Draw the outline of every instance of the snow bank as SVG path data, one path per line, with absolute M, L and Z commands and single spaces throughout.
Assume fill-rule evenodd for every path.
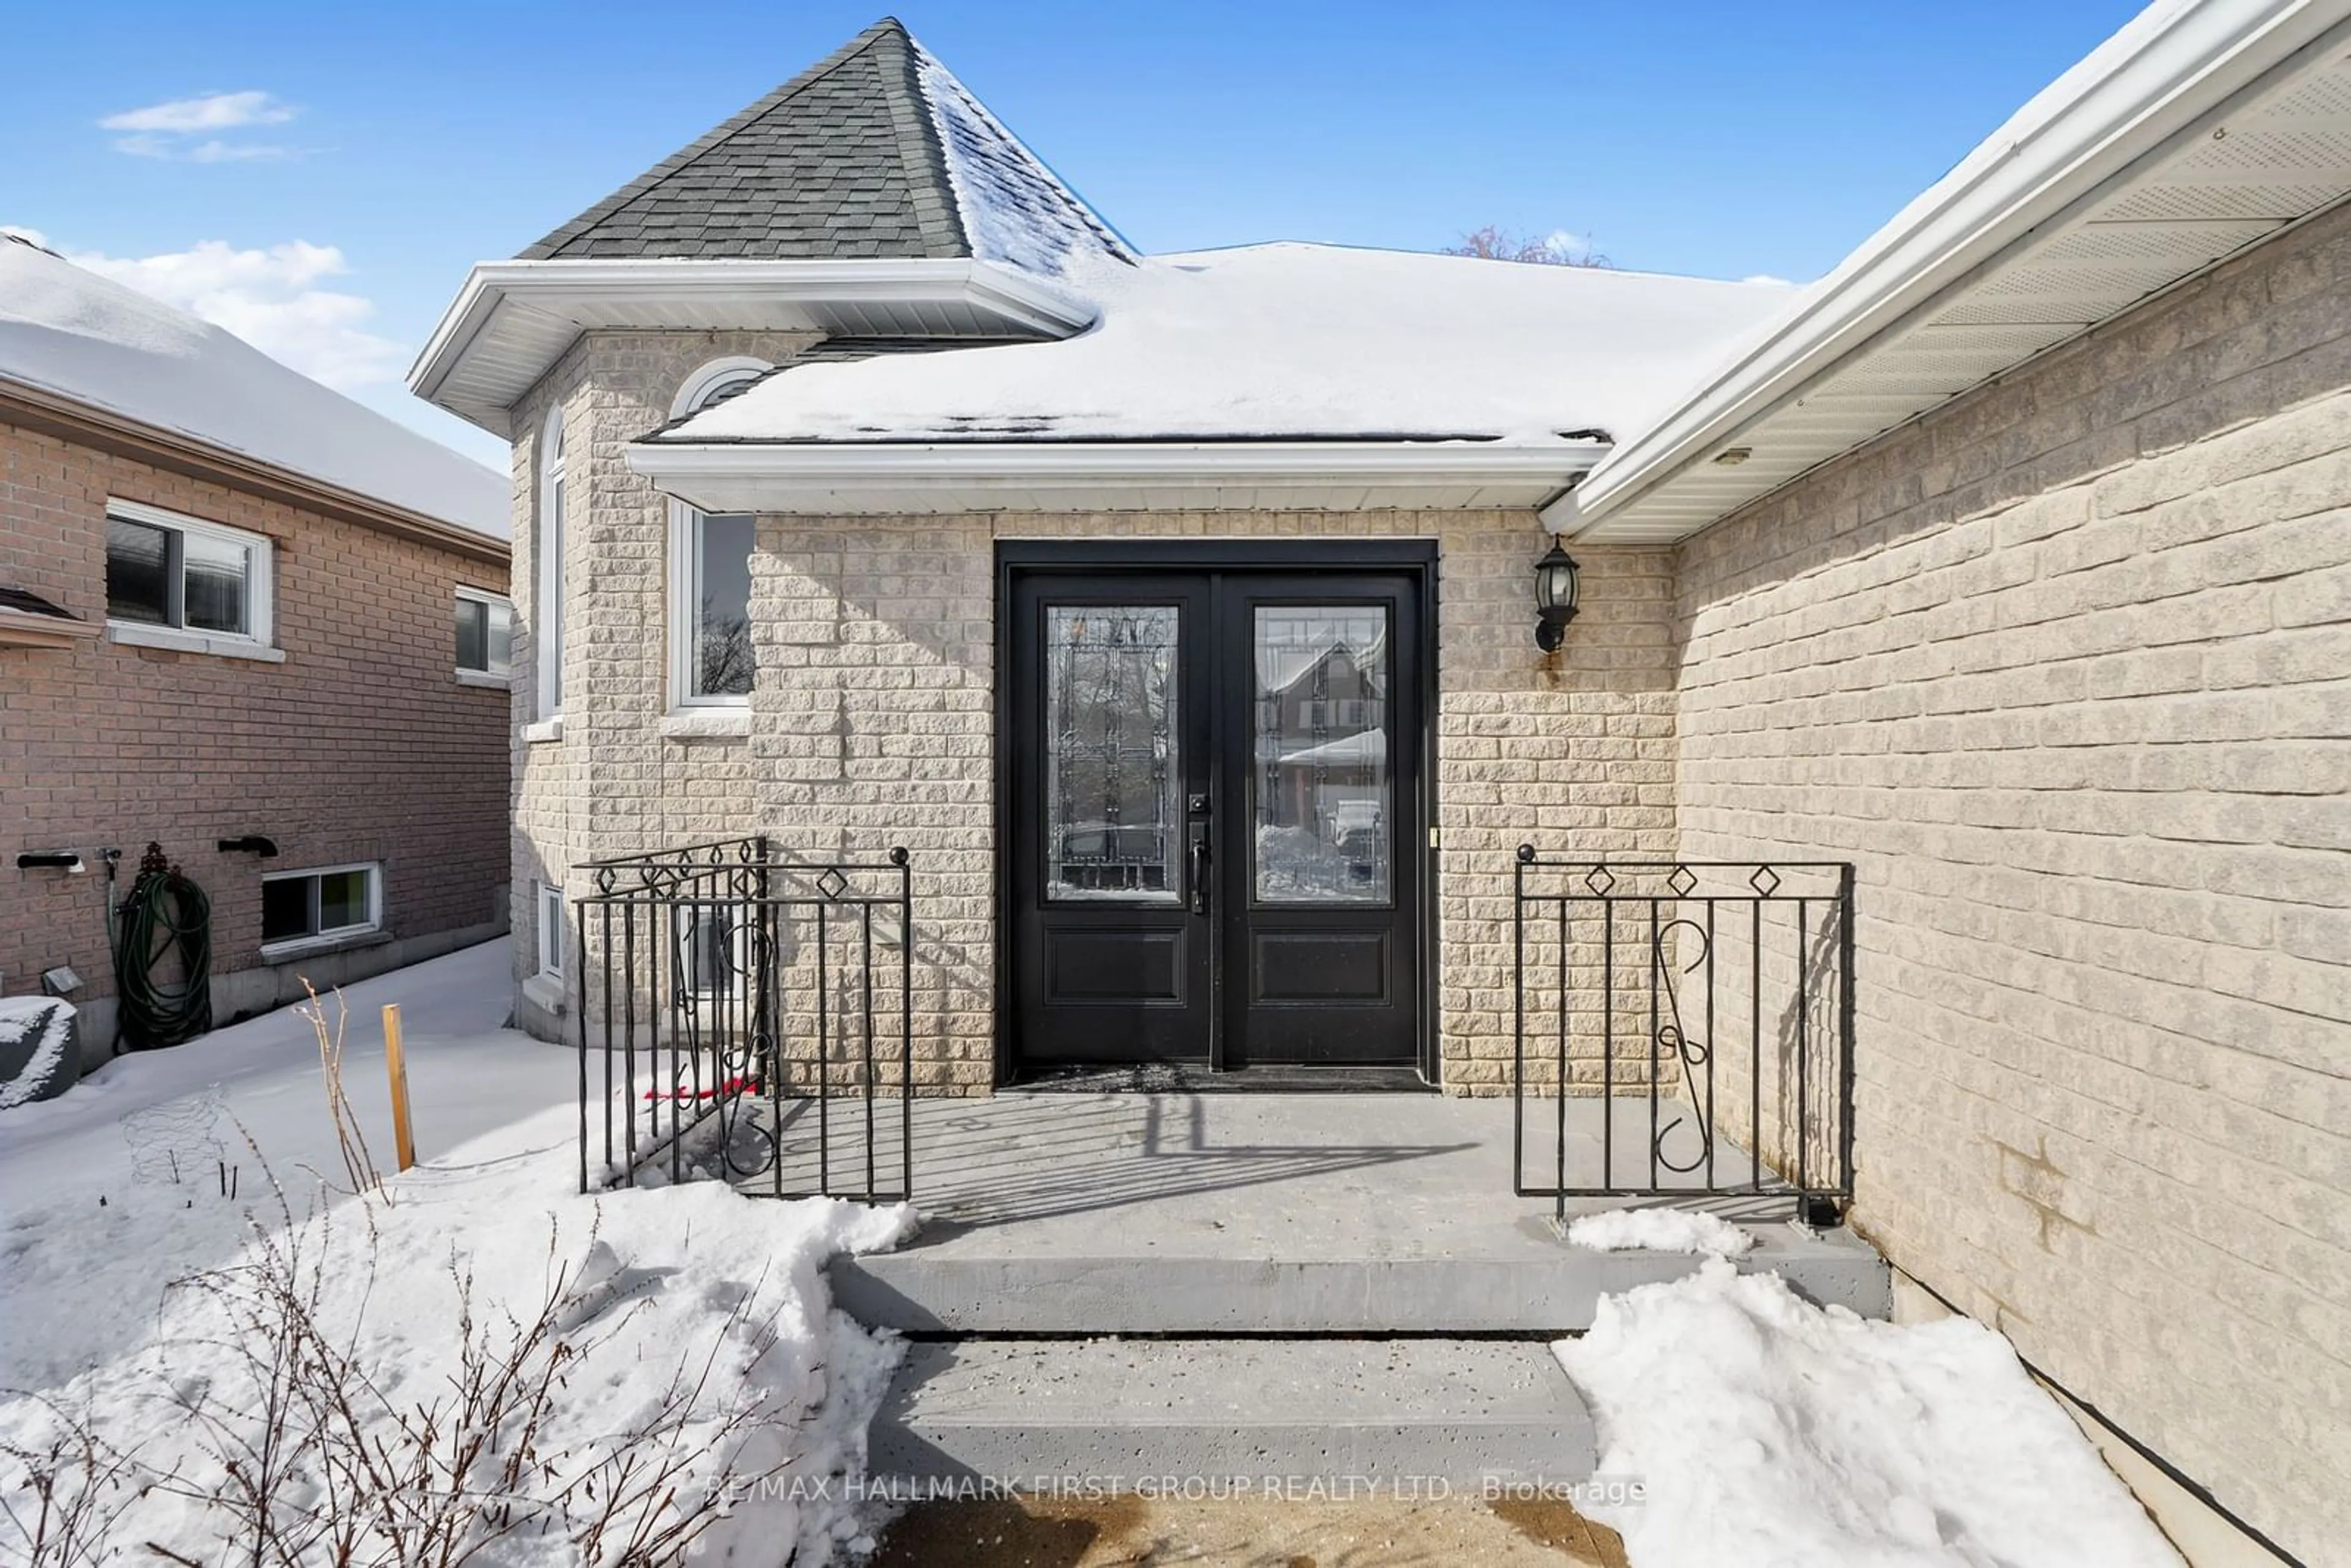
M 732 1474 L 782 1469 L 775 1485 L 720 1502 L 700 1560 L 775 1563 L 799 1543 L 801 1564 L 818 1563 L 865 1523 L 827 1476 L 862 1471 L 865 1429 L 896 1362 L 896 1346 L 831 1311 L 822 1264 L 833 1253 L 890 1247 L 912 1222 L 907 1209 L 744 1199 L 719 1184 L 578 1196 L 574 1055 L 503 1029 L 510 950 L 503 941 L 352 987 L 347 1073 L 360 1120 L 385 1155 L 376 1006 L 401 1001 L 425 1165 L 392 1182 L 390 1203 L 336 1193 L 317 1173 L 340 1173 L 308 1024 L 289 1013 L 270 1014 L 168 1051 L 117 1060 L 64 1100 L 8 1112 L 0 1136 L 0 1448 L 38 1448 L 64 1413 L 87 1418 L 144 1472 L 177 1479 L 128 1502 L 111 1534 L 214 1563 L 235 1521 L 187 1493 L 219 1482 L 224 1453 L 265 1430 L 250 1311 L 273 1272 L 302 1281 L 310 1314 L 363 1376 L 362 1426 L 397 1448 L 391 1412 L 448 1400 L 469 1343 L 496 1345 L 548 1314 L 569 1348 L 534 1446 L 557 1482 L 611 1458 L 617 1437 L 667 1422 L 643 1450 L 680 1460 L 672 1480 L 693 1506 Z M 559 1534 L 515 1534 L 471 1561 L 494 1568 L 588 1562 Z M 137 1177 L 132 1134 L 152 1142 L 164 1123 L 186 1123 L 177 1177 Z M 0 1503 L 23 1511 L 25 1469 L 0 1458 Z M 0 1511 L 0 1562 L 21 1545 Z M 282 1490 L 292 1502 L 325 1495 L 296 1479 Z
M 1729 1257 L 1743 1254 L 1753 1248 L 1753 1238 L 1746 1231 L 1713 1214 L 1679 1208 L 1626 1208 L 1582 1216 L 1569 1224 L 1566 1239 L 1572 1244 L 1595 1250 L 1649 1250 Z
M 1099 306 L 1100 324 L 1071 340 L 789 368 L 665 434 L 661 440 L 914 440 L 1277 438 L 1492 439 L 1555 444 L 1567 433 L 1637 429 L 1739 338 L 1788 302 L 1786 287 L 1300 244 L 1277 244 L 1124 262 L 1072 255 L 1063 281 Z
M 254 1310 L 289 1275 L 299 1281 L 310 1315 L 363 1376 L 358 1426 L 396 1451 L 417 1406 L 449 1403 L 471 1339 L 496 1353 L 546 1319 L 556 1378 L 532 1447 L 544 1471 L 522 1495 L 549 1498 L 627 1448 L 641 1463 L 667 1465 L 679 1516 L 725 1510 L 700 1539 L 709 1560 L 775 1563 L 796 1543 L 811 1564 L 862 1530 L 861 1517 L 825 1478 L 862 1473 L 864 1431 L 896 1360 L 896 1347 L 831 1312 L 821 1265 L 834 1253 L 891 1247 L 911 1224 L 910 1212 L 826 1201 L 757 1202 L 716 1183 L 582 1197 L 573 1194 L 558 1110 L 455 1157 L 453 1169 L 423 1168 L 391 1184 L 389 1199 L 341 1205 L 276 1233 L 271 1200 L 243 1203 L 256 1231 L 223 1268 L 170 1290 L 143 1335 L 110 1361 L 59 1385 L 0 1404 L 0 1446 L 38 1449 L 60 1409 L 84 1416 L 108 1444 L 129 1450 L 142 1472 L 172 1479 L 129 1501 L 110 1532 L 120 1542 L 161 1541 L 200 1561 L 215 1560 L 242 1527 L 213 1500 L 230 1454 L 305 1427 L 270 1411 L 270 1372 L 255 1359 Z M 572 1540 L 594 1502 L 576 1490 L 475 1559 L 515 1568 L 583 1561 Z M 215 1195 L 144 1186 L 118 1205 L 132 1229 L 240 1207 Z M 294 1457 L 284 1493 L 291 1506 L 336 1494 L 329 1444 Z M 749 1495 L 728 1495 L 729 1479 L 749 1473 L 778 1478 Z M 23 1512 L 23 1470 L 6 1467 L 5 1500 Z
M 79 1063 L 69 1060 L 76 1041 L 76 1010 L 71 1004 L 57 998 L 26 997 L 0 998 L 0 1111 L 54 1097 L 70 1088 Z
M 80 268 L 36 246 L 0 236 L 0 377 L 18 381 L 501 539 L 509 536 L 510 479 L 303 376 L 216 326 Z
M 2037 1568 L 2179 1567 L 2178 1556 L 2073 1424 L 2031 1380 L 2003 1338 L 1963 1317 L 1902 1328 L 1804 1303 L 1776 1275 L 1738 1275 L 1729 1262 L 1709 1259 L 1694 1276 L 1602 1299 L 1591 1332 L 1554 1350 L 1587 1397 L 1601 1427 L 1603 1478 L 1643 1484 L 1641 1500 L 1592 1504 L 1586 1511 L 1622 1532 L 1634 1568 Z

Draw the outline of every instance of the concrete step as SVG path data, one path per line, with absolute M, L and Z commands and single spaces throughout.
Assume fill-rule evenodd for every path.
M 871 1431 L 870 1475 L 893 1489 L 982 1481 L 1037 1493 L 1213 1486 L 1265 1492 L 1271 1479 L 1293 1497 L 1301 1487 L 1380 1488 L 1380 1495 L 1431 1497 L 1442 1486 L 1458 1495 L 1490 1483 L 1569 1485 L 1589 1478 L 1595 1463 L 1595 1433 L 1582 1400 L 1544 1343 L 1522 1341 L 1283 1339 L 1053 1340 L 971 1339 L 913 1343 Z
M 1593 1252 L 1566 1245 L 1541 1221 L 1502 1245 L 1442 1248 L 1446 1228 L 1433 1226 L 1403 1238 L 1384 1255 L 1326 1255 L 1353 1227 L 1276 1247 L 1259 1239 L 1220 1248 L 1180 1236 L 1161 1238 L 1138 1226 L 1098 1225 L 1077 1236 L 1009 1227 L 935 1228 L 894 1253 L 837 1259 L 831 1267 L 835 1304 L 865 1323 L 925 1333 L 1192 1334 L 1569 1333 L 1588 1328 L 1599 1296 L 1695 1271 L 1696 1257 L 1646 1252 Z M 1805 1233 L 1781 1222 L 1751 1226 L 1758 1246 L 1737 1262 L 1743 1271 L 1778 1271 L 1806 1296 L 1881 1319 L 1889 1312 L 1889 1278 L 1882 1259 L 1848 1232 Z

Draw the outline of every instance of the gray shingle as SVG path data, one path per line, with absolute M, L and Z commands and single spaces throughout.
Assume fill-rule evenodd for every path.
M 940 258 L 978 256 L 1054 270 L 1072 245 L 1129 257 L 1123 243 L 915 44 L 897 19 L 885 17 L 833 53 L 524 250 L 521 258 L 748 256 L 785 257 L 866 256 Z M 1025 241 L 1031 229 L 1046 236 L 1040 244 Z

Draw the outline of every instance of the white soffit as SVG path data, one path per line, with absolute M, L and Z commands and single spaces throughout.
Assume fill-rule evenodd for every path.
M 1896 277 L 1906 223 L 1922 230 L 1943 218 L 1928 196 L 1849 261 L 1713 382 L 1601 464 L 1575 494 L 1546 510 L 1545 523 L 1562 535 L 1595 542 L 1664 543 L 1684 538 L 1793 479 L 2351 193 L 2351 25 L 2346 2 L 2246 4 L 2184 4 L 2139 57 L 2115 62 L 2093 89 L 2005 151 L 2014 164 L 2033 157 L 2058 166 L 2053 178 L 2005 193 L 2010 210 L 1976 214 L 1955 242 Z M 2154 56 L 2205 21 L 2205 57 L 2167 61 L 2168 92 L 2140 93 L 2133 121 L 2117 131 L 2111 114 L 2070 133 L 2137 144 L 2137 154 L 2066 159 L 2067 147 L 2032 149 L 2031 137 L 2067 134 L 2067 116 Z M 1996 163 L 1974 183 L 1994 194 L 2008 172 Z M 1735 466 L 1715 463 L 1717 454 L 1743 446 L 1750 454 Z M 1982 149 L 1952 179 L 1982 162 Z
M 636 444 L 627 451 L 628 465 L 664 492 L 705 511 L 837 516 L 1007 512 L 1533 508 L 1559 494 L 1565 476 L 1584 473 L 1608 449 L 1604 443 L 1550 443 L 1536 447 L 1489 443 L 1225 442 L 844 444 Z
M 583 331 L 600 329 L 816 331 L 830 337 L 1063 337 L 1093 324 L 1093 306 L 1027 274 L 994 263 L 964 259 L 571 259 L 494 262 L 476 265 L 410 371 L 409 385 L 417 395 L 495 434 L 507 434 L 507 410 L 539 380 Z

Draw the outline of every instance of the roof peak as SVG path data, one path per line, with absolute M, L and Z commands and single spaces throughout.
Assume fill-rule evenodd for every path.
M 829 54 L 524 250 L 522 259 L 620 257 L 972 257 L 1057 276 L 1072 255 L 1088 250 L 1132 260 L 1132 249 L 892 16 L 884 16 Z

